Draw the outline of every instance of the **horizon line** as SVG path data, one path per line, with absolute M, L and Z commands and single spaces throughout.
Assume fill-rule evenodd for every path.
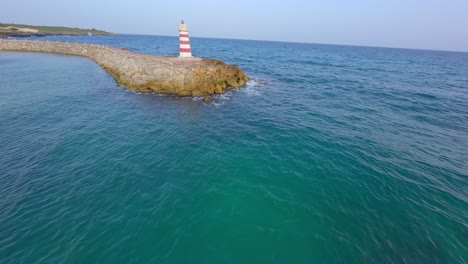
M 371 48 L 394 49 L 408 50 L 427 51 L 443 52 L 462 53 L 468 53 L 468 50 L 465 51 L 461 50 L 449 50 L 441 49 L 419 48 L 400 47 L 380 46 L 375 46 L 355 44 L 346 44 L 324 43 L 309 42 L 293 41 L 267 40 L 257 39 L 230 38 L 215 37 L 197 36 L 192 36 L 191 34 L 190 38 L 218 39 L 227 40 L 237 40 L 248 41 L 271 42 L 283 43 L 300 44 L 324 45 L 337 46 L 356 47 L 367 48 Z M 178 37 L 178 35 L 154 35 L 150 34 L 132 33 L 120 33 L 110 32 L 119 35 L 153 36 L 168 37 Z

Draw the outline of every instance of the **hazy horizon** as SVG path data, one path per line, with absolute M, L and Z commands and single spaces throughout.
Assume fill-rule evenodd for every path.
M 437 0 L 431 0 L 420 3 L 408 3 L 400 0 L 389 2 L 368 0 L 356 1 L 333 0 L 328 2 L 294 0 L 286 2 L 261 0 L 253 3 L 242 0 L 237 1 L 235 5 L 209 0 L 194 2 L 184 0 L 168 3 L 157 3 L 147 0 L 136 0 L 131 3 L 106 0 L 98 2 L 87 0 L 76 2 L 57 2 L 50 0 L 45 0 L 38 3 L 31 0 L 6 1 L 0 11 L 0 22 L 7 23 L 88 28 L 95 28 L 117 33 L 168 36 L 177 36 L 177 25 L 182 18 L 189 24 L 191 37 L 256 40 L 321 44 L 344 45 L 433 50 L 458 51 L 468 52 L 468 34 L 464 33 L 464 28 L 468 23 L 468 1 L 455 0 L 450 3 Z

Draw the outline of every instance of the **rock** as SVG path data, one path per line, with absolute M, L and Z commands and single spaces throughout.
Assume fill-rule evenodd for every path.
M 214 93 L 219 94 L 223 93 L 224 91 L 223 87 L 221 85 L 217 84 L 215 89 L 214 92 Z
M 203 93 L 202 92 L 198 90 L 194 90 L 193 92 L 192 90 L 192 96 L 195 97 L 199 97 L 203 96 Z
M 149 55 L 144 55 L 113 48 L 108 48 L 95 45 L 73 43 L 19 40 L 15 41 L 0 39 L 0 50 L 13 51 L 23 51 L 53 53 L 83 56 L 92 59 L 114 77 L 118 84 L 126 87 L 131 90 L 146 92 L 151 92 L 189 96 L 204 96 L 223 93 L 234 87 L 242 87 L 250 79 L 238 66 L 227 65 L 220 61 L 193 58 L 188 60 L 181 60 L 176 57 L 161 57 Z
M 227 80 L 227 84 L 231 87 L 238 87 L 240 86 L 236 79 L 234 78 L 230 78 Z
M 205 103 L 209 103 L 213 102 L 213 100 L 211 96 L 205 96 L 203 99 L 203 100 Z
M 176 94 L 183 96 L 192 96 L 192 91 L 186 90 L 182 90 L 180 91 Z
M 207 85 L 204 90 L 209 94 L 214 94 L 215 92 L 216 86 L 214 85 Z

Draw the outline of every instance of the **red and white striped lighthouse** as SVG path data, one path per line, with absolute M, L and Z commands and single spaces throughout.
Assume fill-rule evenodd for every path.
M 179 25 L 180 43 L 180 57 L 183 58 L 191 58 L 192 56 L 190 42 L 188 33 L 189 31 L 187 26 L 184 22 L 183 19 Z

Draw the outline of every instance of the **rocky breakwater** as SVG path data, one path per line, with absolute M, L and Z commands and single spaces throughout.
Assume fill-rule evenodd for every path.
M 133 91 L 152 92 L 185 96 L 206 96 L 223 93 L 237 87 L 242 87 L 249 79 L 247 75 L 236 66 L 228 65 L 220 61 L 195 58 L 164 57 L 140 54 L 120 49 L 110 47 L 88 44 L 57 42 L 20 40 L 0 40 L 0 51 L 15 51 L 63 54 L 87 57 L 93 60 L 113 76 L 119 84 Z

